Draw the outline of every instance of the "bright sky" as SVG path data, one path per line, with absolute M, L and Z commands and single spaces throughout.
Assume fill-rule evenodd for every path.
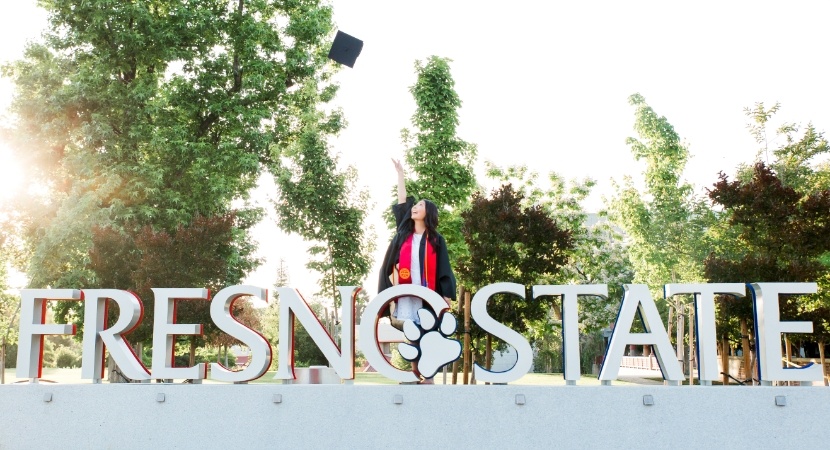
M 633 111 L 627 102 L 628 96 L 638 91 L 659 114 L 666 116 L 686 141 L 693 156 L 687 167 L 687 179 L 701 189 L 714 183 L 719 170 L 731 173 L 739 162 L 751 162 L 758 147 L 747 131 L 743 109 L 761 100 L 768 106 L 781 101 L 780 120 L 805 124 L 812 121 L 821 132 L 830 128 L 830 91 L 826 80 L 827 53 L 826 22 L 830 14 L 830 3 L 819 1 L 768 2 L 764 1 L 587 1 L 579 2 L 515 0 L 508 2 L 444 0 L 421 0 L 417 2 L 333 0 L 337 28 L 364 41 L 364 48 L 353 69 L 345 68 L 336 76 L 341 88 L 335 103 L 342 107 L 350 125 L 331 143 L 343 163 L 355 165 L 375 204 L 370 215 L 376 225 L 379 253 L 384 251 L 389 235 L 380 222 L 381 211 L 391 202 L 395 175 L 389 159 L 403 156 L 399 130 L 408 126 L 415 105 L 408 88 L 415 82 L 414 62 L 435 55 L 449 58 L 461 101 L 459 137 L 479 146 L 479 173 L 486 159 L 500 165 L 525 164 L 544 174 L 554 170 L 568 178 L 592 177 L 600 183 L 584 206 L 590 212 L 602 208 L 602 196 L 611 196 L 610 180 L 641 173 L 624 141 L 633 134 Z M 267 220 L 256 230 L 261 252 L 268 262 L 248 278 L 249 283 L 272 288 L 279 259 L 286 259 L 292 282 L 308 299 L 315 290 L 316 275 L 306 275 L 304 248 L 297 238 L 283 237 L 272 220 Z M 26 39 L 36 37 L 45 19 L 34 7 L 34 0 L 18 0 L 0 14 L 0 61 L 19 56 Z M 0 84 L 0 110 L 6 107 L 11 90 L 5 79 Z M 364 286 L 374 296 L 377 275 L 374 268 Z M 9 165 L 0 158 L 0 170 Z

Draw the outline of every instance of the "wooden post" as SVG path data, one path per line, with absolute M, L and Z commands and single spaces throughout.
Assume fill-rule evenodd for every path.
M 455 312 L 457 318 L 462 316 L 464 308 L 463 302 L 464 294 L 466 290 L 464 286 L 461 286 L 458 293 L 456 305 L 457 311 Z M 452 384 L 454 385 L 458 384 L 458 375 L 460 367 L 459 359 L 463 359 L 463 355 L 464 351 L 462 347 L 462 355 L 452 363 Z M 456 333 L 464 334 L 463 329 L 456 328 Z
M 696 363 L 697 363 L 695 351 L 695 318 L 694 309 L 690 307 L 689 312 L 689 362 L 690 360 L 689 369 L 689 384 L 690 386 L 694 385 Z
M 471 371 L 470 378 L 470 384 L 474 385 L 478 383 L 477 382 L 474 371 Z M 471 367 L 474 367 L 475 363 L 475 355 L 471 353 Z
M 752 349 L 750 348 L 750 344 L 748 332 L 748 326 L 746 318 L 740 320 L 740 326 L 742 341 L 744 371 L 743 380 L 753 379 L 753 368 L 751 362 Z
M 492 335 L 488 333 L 486 337 L 486 345 L 485 358 L 484 365 L 487 370 L 491 370 L 492 348 Z
M 485 357 L 484 366 L 487 370 L 491 370 L 492 348 L 492 335 L 488 333 L 486 336 L 486 340 Z M 489 382 L 484 384 L 490 384 Z
M 670 305 L 668 311 L 667 330 L 667 334 L 670 338 L 672 334 L 672 327 L 674 316 L 674 307 Z
M 788 334 L 784 334 L 784 340 L 786 360 L 786 367 L 789 369 L 792 363 L 791 347 Z M 794 384 L 790 381 L 786 381 L 784 385 L 787 386 L 791 386 Z
M 826 363 L 825 356 L 825 342 L 820 340 L 819 345 L 819 351 L 820 363 L 822 368 L 823 380 L 825 386 L 828 386 L 828 377 L 826 376 L 825 361 Z
M 677 310 L 677 316 L 676 339 L 677 344 L 676 349 L 676 355 L 678 360 L 683 368 L 685 374 L 685 369 L 684 365 L 685 359 L 684 336 L 685 332 L 685 325 L 683 313 L 683 305 L 678 305 Z
M 471 320 L 470 313 L 470 293 L 465 291 L 463 300 L 464 302 L 464 343 L 463 378 L 463 384 L 469 384 L 469 378 L 471 366 L 471 362 L 472 354 L 471 350 L 470 333 Z
M 728 375 L 730 373 L 729 366 L 729 359 L 728 352 L 729 354 L 728 341 L 725 336 L 722 336 L 719 346 L 721 350 L 722 381 L 723 385 L 728 385 L 730 382 Z

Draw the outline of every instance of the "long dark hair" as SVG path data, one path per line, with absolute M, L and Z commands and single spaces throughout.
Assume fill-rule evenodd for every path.
M 438 207 L 430 200 L 423 199 L 425 206 L 425 220 L 426 234 L 429 240 L 430 244 L 434 247 L 438 245 L 438 236 L 437 229 L 439 220 L 438 219 Z M 411 211 L 410 213 L 410 217 L 402 222 L 398 230 L 398 233 L 407 237 L 413 233 L 414 233 L 414 221 L 411 217 Z

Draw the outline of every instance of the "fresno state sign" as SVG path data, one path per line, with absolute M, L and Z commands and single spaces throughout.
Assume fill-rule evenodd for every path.
M 222 330 L 248 346 L 251 351 L 250 364 L 237 373 L 218 363 L 210 363 L 210 379 L 231 382 L 250 381 L 263 376 L 271 365 L 272 345 L 259 333 L 233 319 L 232 304 L 241 297 L 252 296 L 267 302 L 267 289 L 240 284 L 223 289 L 210 300 L 209 290 L 198 288 L 155 288 L 152 373 L 135 354 L 123 336 L 136 327 L 143 316 L 143 304 L 133 292 L 111 289 L 27 289 L 21 291 L 20 333 L 16 376 L 20 378 L 41 378 L 43 338 L 47 334 L 75 335 L 75 325 L 45 323 L 47 300 L 84 300 L 84 323 L 82 377 L 99 384 L 104 374 L 105 346 L 125 376 L 135 380 L 179 378 L 204 379 L 208 377 L 208 364 L 202 363 L 189 367 L 173 367 L 174 336 L 179 335 L 201 335 L 202 324 L 180 324 L 175 322 L 175 299 L 198 299 L 210 301 L 210 319 Z M 442 297 L 425 287 L 405 283 L 385 290 L 367 304 L 360 321 L 360 346 L 369 363 L 384 376 L 402 382 L 417 381 L 417 374 L 392 367 L 381 352 L 379 342 L 410 342 L 399 347 L 403 357 L 419 363 L 420 372 L 428 376 L 460 355 L 460 343 L 448 337 L 454 333 L 457 323 Z M 727 294 L 743 297 L 749 285 L 754 308 L 759 378 L 763 381 L 819 381 L 823 379 L 821 367 L 783 368 L 780 342 L 782 333 L 812 333 L 812 322 L 780 322 L 778 298 L 780 294 L 810 294 L 818 292 L 816 283 L 715 283 L 711 284 L 665 284 L 665 295 L 694 294 L 699 377 L 704 383 L 718 379 L 714 307 L 714 295 Z M 337 345 L 297 290 L 283 287 L 277 289 L 280 297 L 280 358 L 274 379 L 294 380 L 293 341 L 294 318 L 301 323 L 341 379 L 354 379 L 356 287 L 338 287 L 341 298 L 341 346 Z M 600 381 L 609 382 L 617 377 L 622 356 L 629 345 L 652 345 L 665 380 L 679 384 L 684 376 L 649 290 L 646 285 L 624 285 L 625 291 L 599 376 Z M 477 364 L 473 368 L 476 380 L 494 383 L 506 383 L 517 380 L 531 369 L 532 349 L 525 337 L 490 317 L 486 302 L 497 293 L 515 294 L 520 302 L 525 297 L 525 286 L 514 283 L 496 283 L 480 289 L 472 299 L 471 316 L 483 330 L 504 341 L 515 349 L 518 359 L 513 367 L 503 372 L 492 372 Z M 580 378 L 577 307 L 579 296 L 608 296 L 607 285 L 537 285 L 532 288 L 532 297 L 561 296 L 565 379 L 572 385 Z M 419 310 L 420 326 L 407 320 L 402 333 L 380 319 L 380 314 L 393 299 L 403 295 L 421 297 L 437 315 L 425 309 Z M 105 328 L 107 299 L 118 303 L 119 317 L 111 327 Z M 629 328 L 638 313 L 642 321 L 645 333 L 632 333 Z

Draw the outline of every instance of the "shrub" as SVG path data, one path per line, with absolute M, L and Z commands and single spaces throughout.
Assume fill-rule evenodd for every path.
M 72 368 L 79 367 L 81 363 L 81 356 L 77 354 L 70 349 L 66 347 L 60 347 L 55 354 L 55 363 L 56 367 L 61 368 Z

